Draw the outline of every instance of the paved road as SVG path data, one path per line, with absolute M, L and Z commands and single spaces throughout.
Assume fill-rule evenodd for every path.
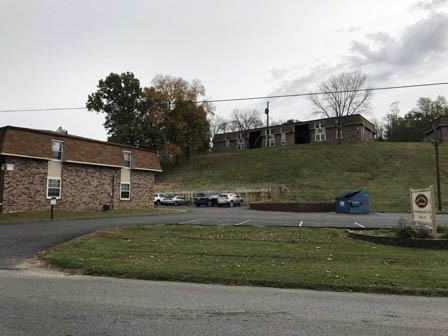
M 384 214 L 376 213 L 368 215 L 356 215 L 329 213 L 294 213 L 255 211 L 246 207 L 226 208 L 213 208 L 177 207 L 181 212 L 173 214 L 125 217 L 62 221 L 54 221 L 14 224 L 0 224 L 0 269 L 13 268 L 18 264 L 28 258 L 35 256 L 39 251 L 66 241 L 102 228 L 120 226 L 142 224 L 185 224 L 208 225 L 243 225 L 266 226 L 324 227 L 351 228 L 375 228 L 396 226 L 401 219 L 410 220 L 410 214 L 388 213 Z M 439 223 L 448 223 L 448 215 L 438 216 Z
M 419 335 L 448 336 L 448 299 L 401 296 L 393 296 L 352 293 L 340 293 L 249 287 L 235 287 L 181 283 L 157 282 L 92 277 L 33 274 L 28 272 L 0 270 L 0 332 L 1 336 L 120 335 L 149 335 L 153 336 L 202 335 L 274 336 L 303 335 L 337 336 L 388 335 L 414 336 Z

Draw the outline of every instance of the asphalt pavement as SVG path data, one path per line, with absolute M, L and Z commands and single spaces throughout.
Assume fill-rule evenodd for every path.
M 104 228 L 134 225 L 170 224 L 185 225 L 226 225 L 241 226 L 245 225 L 262 226 L 320 227 L 349 228 L 353 229 L 395 227 L 402 220 L 409 222 L 411 214 L 399 213 L 375 213 L 360 215 L 329 213 L 296 213 L 255 211 L 243 206 L 231 208 L 183 207 L 170 207 L 180 212 L 169 214 L 160 214 L 140 216 L 118 217 L 72 220 L 58 220 L 56 211 L 55 220 L 36 222 L 5 224 L 0 224 L 0 269 L 13 268 L 28 258 L 34 257 L 38 252 L 79 236 Z M 448 215 L 440 215 L 437 222 L 448 223 Z

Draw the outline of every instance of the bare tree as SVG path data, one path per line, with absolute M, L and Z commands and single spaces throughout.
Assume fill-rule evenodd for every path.
M 246 109 L 237 109 L 233 110 L 232 119 L 231 124 L 232 122 L 232 131 L 239 131 L 246 132 L 251 129 L 264 126 L 263 125 L 260 114 L 257 110 L 245 108 Z
M 217 134 L 222 132 L 225 133 L 227 126 L 230 123 L 227 120 L 217 115 L 213 115 L 213 116 L 209 118 L 210 129 L 210 133 L 212 138 Z
M 336 135 L 338 140 L 342 141 L 342 130 L 347 119 L 347 117 L 368 110 L 369 106 L 369 101 L 372 95 L 372 91 L 367 84 L 368 76 L 358 70 L 351 72 L 345 72 L 338 75 L 330 77 L 327 81 L 322 82 L 317 89 L 317 93 L 309 96 L 311 101 L 317 108 L 317 112 L 324 115 L 329 118 L 333 117 L 336 118 L 336 123 L 337 131 Z

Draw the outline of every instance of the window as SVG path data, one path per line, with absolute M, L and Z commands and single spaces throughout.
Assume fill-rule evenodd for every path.
M 59 178 L 48 178 L 47 183 L 47 198 L 49 198 L 56 197 L 58 200 L 61 196 L 61 179 Z
M 342 130 L 338 131 L 337 129 L 336 134 L 336 139 L 341 140 L 343 139 Z
M 238 139 L 237 146 L 237 150 L 244 150 L 245 148 L 245 143 L 244 139 Z
M 61 141 L 56 140 L 52 140 L 52 159 L 58 160 L 62 160 L 63 154 L 63 142 Z
M 315 129 L 320 129 L 324 127 L 325 126 L 325 122 L 322 120 L 320 121 L 316 121 L 314 127 L 315 125 Z
M 269 135 L 269 147 L 275 147 L 275 136 L 273 135 Z
M 321 142 L 326 141 L 326 135 L 325 133 L 321 133 L 319 134 L 315 134 L 315 141 L 317 142 Z
M 129 200 L 130 198 L 130 183 L 121 183 L 120 186 L 120 199 L 123 200 Z
M 281 133 L 281 144 L 282 146 L 286 145 L 286 133 Z
M 226 140 L 225 146 L 225 150 L 228 151 L 230 150 L 230 141 L 228 140 Z
M 132 157 L 131 152 L 127 151 L 125 151 L 123 152 L 124 160 L 124 166 L 130 168 L 131 168 L 132 162 Z

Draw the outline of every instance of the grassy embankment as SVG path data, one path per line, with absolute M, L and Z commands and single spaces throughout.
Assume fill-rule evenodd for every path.
M 209 190 L 223 191 L 272 186 L 284 186 L 287 190 L 282 197 L 281 201 L 304 202 L 332 202 L 335 196 L 346 190 L 365 190 L 369 192 L 371 209 L 375 211 L 409 211 L 409 188 L 418 188 L 436 184 L 434 147 L 429 143 L 397 143 L 375 142 L 373 143 L 330 143 L 302 145 L 257 149 L 235 152 L 215 153 L 193 157 L 189 162 L 183 163 L 174 169 L 168 169 L 156 177 L 156 188 L 163 191 L 180 190 L 190 190 L 194 191 Z M 440 164 L 443 195 L 447 195 L 448 185 L 448 144 L 443 142 L 440 148 Z M 448 197 L 443 197 L 443 209 L 448 208 Z
M 73 240 L 41 254 L 41 258 L 55 266 L 86 274 L 146 279 L 246 285 L 251 285 L 329 290 L 448 296 L 448 251 L 421 250 L 379 245 L 347 238 L 342 230 L 328 229 L 293 228 L 218 227 L 196 226 L 145 226 L 103 230 L 93 234 Z

